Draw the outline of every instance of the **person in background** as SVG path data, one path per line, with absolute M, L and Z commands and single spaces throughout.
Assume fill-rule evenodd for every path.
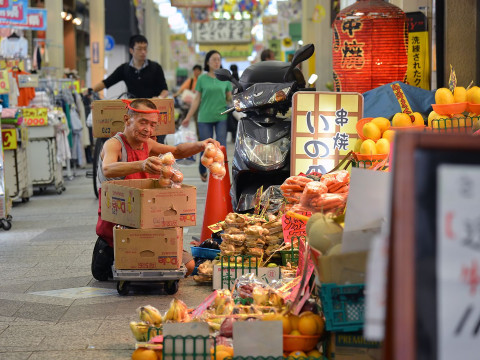
M 130 97 L 145 98 L 150 98 L 157 97 L 164 98 L 168 96 L 168 88 L 161 65 L 154 61 L 147 59 L 148 47 L 148 40 L 142 35 L 133 35 L 129 41 L 129 51 L 132 56 L 131 61 L 121 65 L 109 76 L 105 79 L 101 81 L 90 89 L 94 92 L 98 92 L 114 85 L 121 81 L 125 82 Z
M 238 67 L 236 64 L 232 64 L 230 67 L 230 72 L 231 70 L 232 75 L 237 81 L 239 80 Z
M 212 139 L 206 139 L 202 141 L 191 143 L 183 143 L 177 146 L 170 146 L 158 143 L 152 137 L 159 120 L 158 116 L 159 112 L 154 103 L 147 99 L 137 99 L 132 101 L 124 100 L 128 109 L 123 119 L 125 125 L 123 133 L 118 133 L 113 137 L 106 141 L 101 152 L 98 167 L 98 183 L 116 179 L 144 179 L 153 175 L 158 178 L 162 171 L 162 164 L 158 155 L 171 152 L 176 159 L 189 157 L 204 150 L 208 143 L 213 143 L 219 147 L 219 143 Z M 100 281 L 105 281 L 112 277 L 112 265 L 114 260 L 113 251 L 113 223 L 101 219 L 101 197 L 99 197 L 98 219 L 96 229 L 98 237 L 93 251 L 91 269 L 93 277 Z M 190 254 L 183 252 L 183 262 L 187 269 L 187 276 L 193 272 L 195 263 Z
M 176 97 L 182 94 L 184 90 L 188 89 L 195 92 L 196 83 L 198 78 L 202 72 L 202 68 L 201 65 L 196 64 L 192 69 L 193 73 L 193 77 L 186 79 L 175 94 L 174 93 L 173 97 Z
M 261 54 L 260 59 L 261 57 L 261 61 L 264 61 L 275 60 L 275 53 L 270 49 L 264 49 Z
M 232 84 L 227 81 L 219 81 L 213 72 L 221 67 L 221 56 L 219 52 L 215 50 L 211 50 L 206 55 L 204 65 L 204 69 L 207 73 L 200 75 L 197 81 L 196 88 L 197 93 L 188 113 L 182 123 L 182 125 L 187 127 L 193 115 L 199 108 L 198 117 L 199 140 L 203 140 L 213 137 L 214 131 L 216 140 L 222 145 L 226 147 L 227 127 L 227 114 L 221 115 L 227 108 L 227 102 L 231 101 L 232 89 Z M 207 170 L 200 162 L 199 167 L 201 181 L 207 182 Z

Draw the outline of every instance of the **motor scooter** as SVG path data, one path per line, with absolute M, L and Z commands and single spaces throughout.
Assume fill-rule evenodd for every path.
M 306 88 L 306 80 L 297 65 L 311 57 L 314 52 L 314 44 L 307 44 L 296 51 L 291 62 L 273 61 L 258 62 L 246 68 L 237 82 L 228 69 L 219 69 L 214 72 L 218 79 L 224 81 L 230 81 L 236 85 L 237 89 L 233 97 L 233 107 L 223 113 L 234 111 L 242 112 L 246 115 L 239 120 L 235 144 L 235 149 L 232 167 L 232 184 L 230 192 L 233 207 L 236 212 L 250 212 L 254 207 L 255 194 L 262 185 L 264 189 L 272 185 L 280 185 L 290 174 L 291 119 L 285 116 L 291 107 L 293 93 L 302 90 L 316 90 L 312 88 Z

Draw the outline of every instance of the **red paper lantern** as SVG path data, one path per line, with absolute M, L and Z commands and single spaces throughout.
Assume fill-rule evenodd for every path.
M 344 9 L 338 13 L 333 25 L 333 66 L 335 87 L 335 91 L 352 91 L 362 93 L 382 85 L 395 81 L 405 81 L 407 68 L 407 51 L 408 39 L 406 27 L 406 17 L 404 12 L 399 8 L 382 0 L 359 0 L 354 4 Z

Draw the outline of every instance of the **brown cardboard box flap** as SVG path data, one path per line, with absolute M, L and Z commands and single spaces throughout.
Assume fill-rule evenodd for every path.
M 319 257 L 319 266 L 318 271 L 320 274 L 320 281 L 323 283 L 350 284 L 366 283 L 366 272 L 368 253 L 366 250 L 361 252 L 357 252 Z

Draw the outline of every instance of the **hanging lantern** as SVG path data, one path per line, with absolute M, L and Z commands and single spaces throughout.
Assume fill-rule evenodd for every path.
M 382 85 L 395 81 L 405 81 L 407 68 L 407 48 L 406 17 L 404 12 L 399 8 L 382 0 L 358 0 L 356 3 L 340 11 L 336 17 L 333 26 L 333 64 L 335 91 L 352 91 L 362 93 Z

